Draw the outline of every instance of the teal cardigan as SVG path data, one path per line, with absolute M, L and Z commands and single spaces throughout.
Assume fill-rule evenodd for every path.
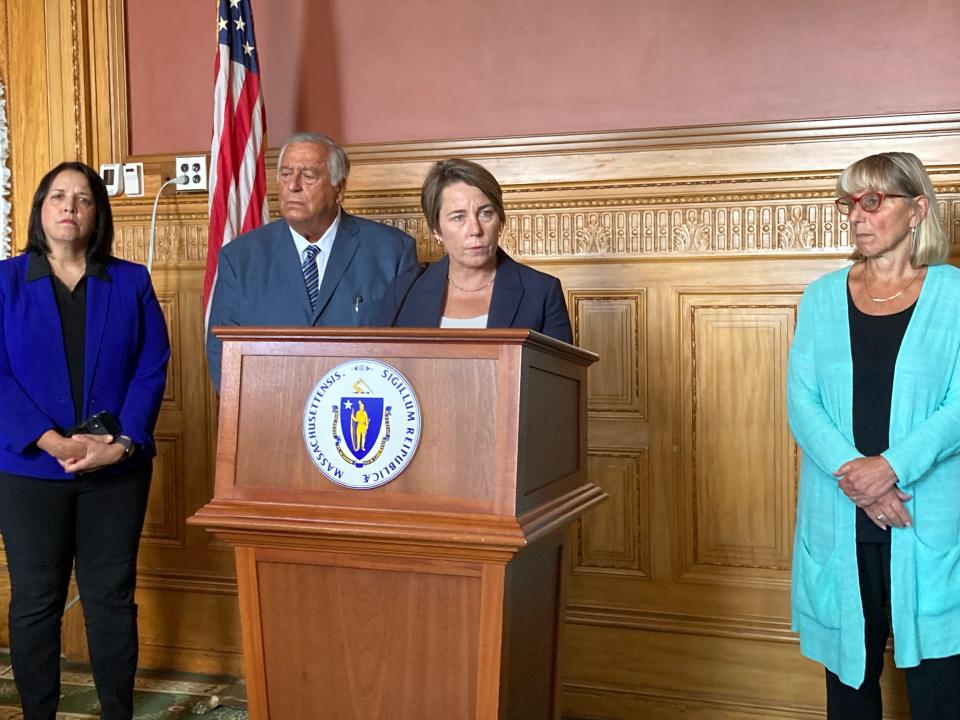
M 900 488 L 914 496 L 906 504 L 913 519 L 913 527 L 891 530 L 891 604 L 897 667 L 916 666 L 921 660 L 960 654 L 960 319 L 960 270 L 948 265 L 930 266 L 897 358 L 892 393 L 888 451 L 882 453 L 898 476 Z M 789 358 L 788 411 L 790 426 L 802 453 L 792 576 L 792 628 L 800 633 L 801 653 L 825 665 L 849 686 L 859 687 L 865 672 L 864 622 L 856 561 L 855 505 L 843 494 L 833 473 L 846 461 L 861 456 L 854 446 L 852 424 L 852 369 L 846 289 L 849 267 L 822 277 L 808 287 L 800 304 L 796 331 Z

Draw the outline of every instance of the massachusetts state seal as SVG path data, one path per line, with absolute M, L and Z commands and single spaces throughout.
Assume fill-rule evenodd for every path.
M 307 450 L 316 467 L 331 481 L 350 488 L 367 489 L 378 487 L 394 479 L 403 471 L 414 455 L 420 439 L 421 423 L 420 407 L 412 387 L 405 377 L 393 367 L 376 360 L 352 360 L 335 367 L 319 380 L 307 399 L 303 419 L 304 438 Z

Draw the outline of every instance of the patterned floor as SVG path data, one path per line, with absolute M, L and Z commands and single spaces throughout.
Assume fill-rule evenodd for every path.
M 247 713 L 244 708 L 242 686 L 238 686 L 235 678 L 212 678 L 179 673 L 163 675 L 145 672 L 138 675 L 135 693 L 135 720 L 191 720 L 202 716 L 203 720 L 247 720 Z M 91 675 L 82 668 L 71 667 L 63 669 L 61 679 L 61 700 L 57 716 L 57 720 L 98 720 L 99 707 Z M 20 720 L 23 716 L 7 658 L 0 654 L 0 720 Z

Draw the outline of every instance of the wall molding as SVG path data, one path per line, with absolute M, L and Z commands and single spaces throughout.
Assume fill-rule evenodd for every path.
M 590 698 L 616 699 L 620 703 L 631 703 L 630 707 L 637 713 L 637 704 L 674 707 L 678 716 L 688 717 L 688 710 L 710 712 L 696 717 L 715 717 L 719 714 L 731 713 L 770 720 L 774 718 L 789 720 L 804 718 L 811 720 L 821 720 L 824 716 L 822 706 L 807 703 L 803 705 L 768 702 L 758 702 L 756 698 L 730 698 L 697 691 L 692 689 L 681 692 L 652 687 L 645 687 L 641 689 L 608 683 L 567 682 L 562 683 L 563 692 L 568 695 L 580 695 Z M 573 714 L 564 713 L 564 720 L 593 720 Z M 651 717 L 646 713 L 642 715 L 631 714 L 632 717 Z
M 813 143 L 847 141 L 912 139 L 957 135 L 960 131 L 960 110 L 953 112 L 922 113 L 704 125 L 575 133 L 357 144 L 346 145 L 354 164 L 379 164 L 385 162 L 427 162 L 454 156 L 472 158 L 504 158 L 685 148 L 743 147 L 755 145 Z M 173 158 L 165 154 L 143 154 L 129 157 L 153 167 Z M 276 163 L 278 145 L 268 149 L 266 156 L 268 165 Z
M 700 179 L 711 184 L 710 194 L 643 194 L 633 187 L 630 195 L 622 194 L 622 184 L 513 189 L 505 190 L 507 217 L 501 240 L 503 248 L 520 259 L 535 262 L 557 259 L 594 260 L 613 257 L 629 260 L 695 257 L 750 257 L 807 255 L 844 256 L 849 253 L 848 226 L 834 208 L 831 189 L 748 193 L 742 192 L 718 192 L 717 182 Z M 204 265 L 206 254 L 206 195 L 176 198 L 176 206 L 165 208 L 157 223 L 157 265 Z M 418 207 L 409 203 L 410 197 L 381 196 L 376 204 L 367 196 L 348 193 L 346 207 L 353 212 L 401 229 L 417 239 L 421 260 L 436 259 L 437 251 Z M 118 255 L 144 262 L 150 224 L 145 204 L 118 199 L 113 206 L 118 229 Z M 936 183 L 940 208 L 955 252 L 960 240 L 960 183 Z M 739 177 L 725 181 L 730 185 L 740 182 Z M 948 171 L 934 173 L 935 180 Z M 526 199 L 535 192 L 537 200 Z
M 152 590 L 176 592 L 187 591 L 233 596 L 237 595 L 237 583 L 234 576 L 217 576 L 205 573 L 193 573 L 182 571 L 167 571 L 160 569 L 153 569 L 147 570 L 139 569 L 137 580 L 137 587 Z
M 569 604 L 564 619 L 570 624 L 688 635 L 793 644 L 799 645 L 798 636 L 792 632 L 789 618 L 719 616 L 706 616 L 700 614 L 585 604 Z
M 816 198 L 829 196 L 836 173 L 855 159 L 871 153 L 894 148 L 917 152 L 929 168 L 960 182 L 955 149 L 960 130 L 960 111 L 953 113 L 929 113 L 698 126 L 572 134 L 346 145 L 353 164 L 349 192 L 353 198 L 376 198 L 392 204 L 404 196 L 417 205 L 420 182 L 433 161 L 454 156 L 480 161 L 492 170 L 507 190 L 531 192 L 546 190 L 562 191 L 565 183 L 580 183 L 580 191 L 662 190 L 672 193 L 684 186 L 699 194 L 712 186 L 735 186 L 739 191 L 762 184 L 795 193 L 811 187 Z M 148 191 L 174 174 L 174 153 L 124 157 L 144 163 Z M 266 151 L 267 168 L 275 167 L 279 146 Z M 126 126 L 126 117 L 120 113 L 114 124 Z M 275 193 L 275 178 L 269 177 L 269 191 Z M 194 152 L 208 153 L 207 147 Z
M 955 247 L 960 241 L 960 170 L 955 150 L 960 139 L 960 112 L 754 123 L 575 134 L 347 146 L 353 163 L 346 200 L 348 210 L 406 231 L 417 239 L 421 259 L 434 260 L 438 255 L 419 208 L 419 184 L 435 159 L 457 155 L 483 162 L 503 183 L 508 216 L 501 241 L 505 250 L 526 261 L 683 258 L 806 255 L 841 257 L 849 253 L 848 225 L 833 206 L 834 182 L 839 170 L 865 154 L 896 148 L 916 152 L 927 164 L 940 199 L 939 206 Z M 158 232 L 160 265 L 203 264 L 206 253 L 207 194 L 172 194 L 162 199 Z M 147 199 L 117 198 L 113 204 L 123 235 L 123 254 L 137 260 L 147 257 L 142 238 L 149 213 L 149 196 L 173 173 L 174 155 L 137 156 L 145 165 Z M 276 180 L 268 171 L 268 195 L 276 208 Z M 268 168 L 275 164 L 276 149 L 267 153 Z M 117 117 L 111 126 L 123 125 L 126 117 Z

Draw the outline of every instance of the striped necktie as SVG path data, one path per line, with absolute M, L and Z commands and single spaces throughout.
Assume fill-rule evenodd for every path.
M 319 276 L 316 258 L 320 251 L 319 245 L 311 244 L 303 253 L 304 258 L 302 268 L 307 290 L 313 310 L 316 311 L 319 299 Z

